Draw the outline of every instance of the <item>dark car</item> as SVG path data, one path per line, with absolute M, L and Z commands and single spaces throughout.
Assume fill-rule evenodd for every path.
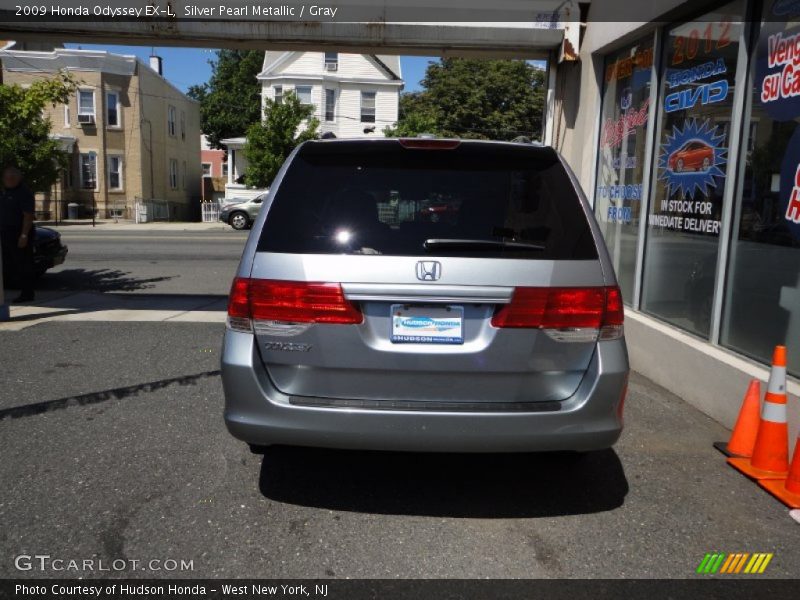
M 61 234 L 53 229 L 46 227 L 37 226 L 35 229 L 34 244 L 34 269 L 36 277 L 40 277 L 49 269 L 64 263 L 68 250 L 67 246 L 61 243 Z M 4 263 L 3 274 L 4 283 L 9 287 L 13 287 L 16 282 L 7 267 L 8 263 Z
M 34 250 L 34 258 L 35 272 L 37 277 L 42 275 L 49 269 L 64 263 L 69 248 L 61 242 L 61 234 L 55 230 L 45 227 L 37 226 L 35 231 Z

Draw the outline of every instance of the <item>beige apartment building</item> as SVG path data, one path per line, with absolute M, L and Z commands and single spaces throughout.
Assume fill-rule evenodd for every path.
M 69 204 L 84 218 L 95 214 L 98 218 L 121 217 L 131 219 L 147 210 L 146 218 L 192 219 L 199 210 L 201 172 L 199 104 L 185 95 L 161 75 L 161 59 L 151 56 L 151 65 L 144 64 L 134 56 L 113 54 L 102 51 L 57 48 L 50 51 L 19 50 L 12 48 L 0 51 L 4 84 L 28 85 L 62 70 L 71 72 L 80 85 L 68 104 L 46 109 L 52 124 L 52 134 L 70 156 L 69 166 L 53 189 L 37 195 L 37 217 L 43 219 L 67 218 Z

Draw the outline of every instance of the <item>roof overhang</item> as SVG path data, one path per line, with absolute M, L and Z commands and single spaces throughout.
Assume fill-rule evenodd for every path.
M 34 51 L 16 50 L 12 48 L 7 50 L 0 50 L 0 57 L 3 62 L 3 69 L 14 71 L 45 72 L 56 72 L 60 70 L 89 71 L 96 71 L 113 74 L 129 76 L 135 73 L 137 57 L 129 55 L 120 55 L 102 51 L 79 50 L 58 48 L 51 51 Z
M 246 143 L 246 137 L 236 137 L 234 138 L 228 138 L 220 140 L 220 143 L 230 149 L 238 150 L 243 149 Z
M 74 136 L 63 134 L 51 134 L 49 137 L 60 144 L 60 149 L 62 152 L 71 153 L 77 140 L 78 139 Z

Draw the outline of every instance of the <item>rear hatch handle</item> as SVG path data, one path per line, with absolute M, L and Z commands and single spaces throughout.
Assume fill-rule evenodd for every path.
M 352 301 L 371 301 L 413 303 L 417 302 L 448 303 L 506 304 L 510 302 L 514 291 L 514 287 L 436 285 L 426 284 L 382 284 L 360 283 L 343 283 L 342 287 L 346 298 Z

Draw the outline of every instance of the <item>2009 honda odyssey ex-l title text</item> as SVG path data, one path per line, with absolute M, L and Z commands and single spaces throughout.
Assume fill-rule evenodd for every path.
M 360 449 L 493 452 L 602 449 L 613 445 L 620 435 L 629 367 L 623 333 L 623 305 L 612 266 L 593 215 L 572 173 L 553 149 L 530 144 L 424 139 L 316 140 L 299 145 L 282 167 L 249 237 L 230 295 L 222 362 L 226 426 L 234 436 L 254 446 L 289 445 Z

